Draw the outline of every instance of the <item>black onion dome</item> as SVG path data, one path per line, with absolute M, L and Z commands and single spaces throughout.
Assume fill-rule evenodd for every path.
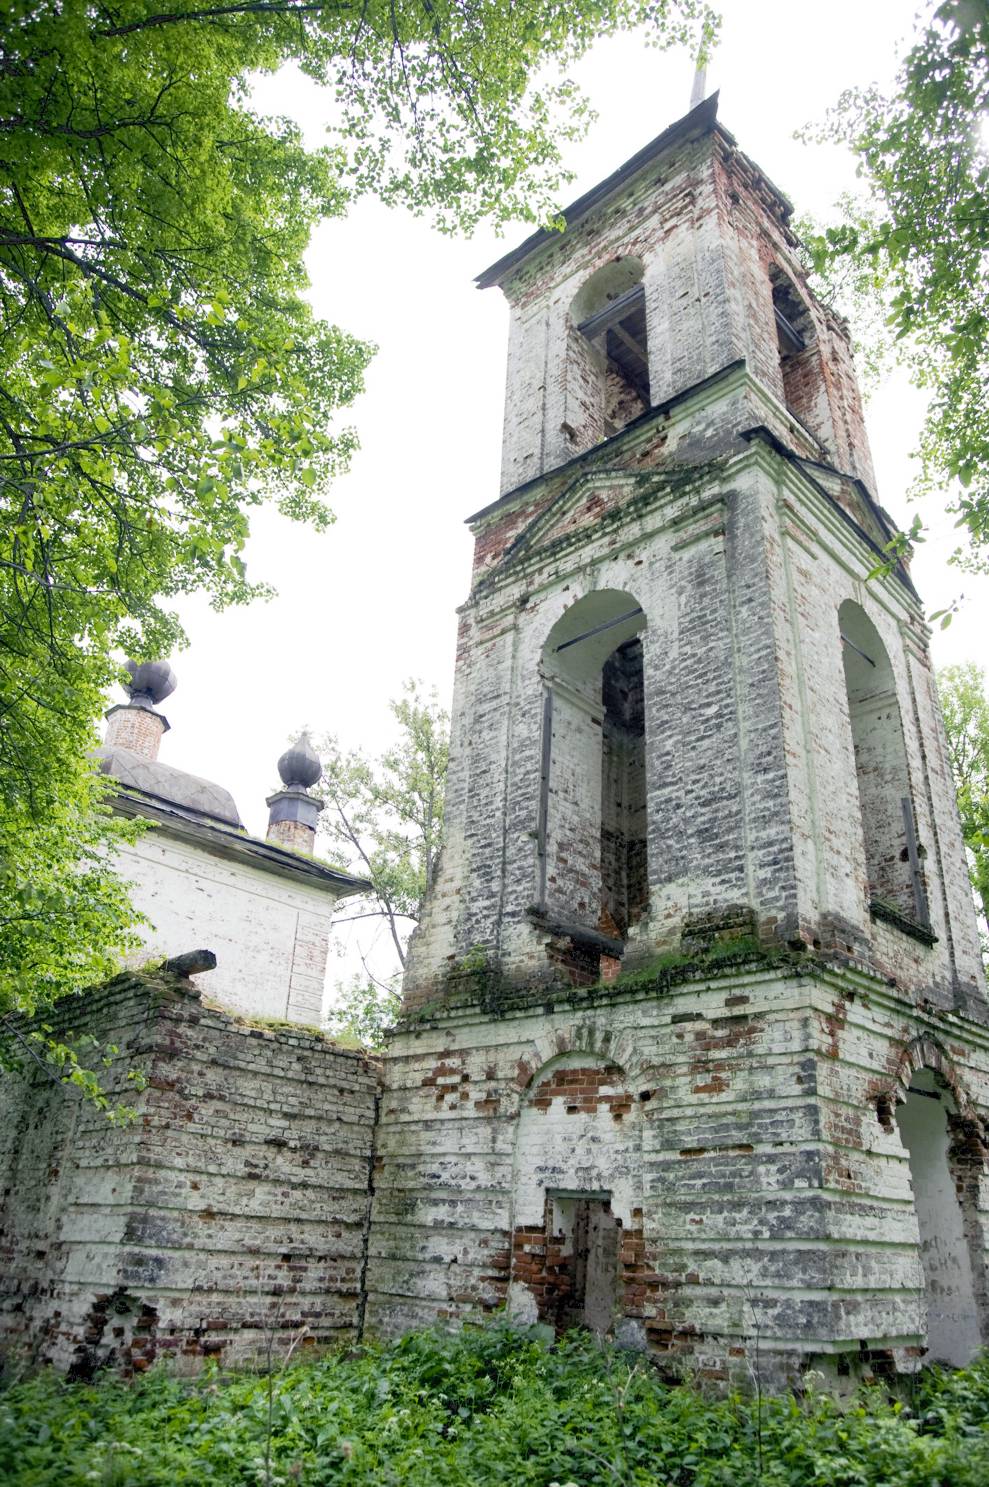
M 158 704 L 175 691 L 177 684 L 177 678 L 171 665 L 166 659 L 138 664 L 128 659 L 124 664 L 124 669 L 130 674 L 131 680 L 128 691 L 132 701 L 148 699 L 152 705 Z
M 322 776 L 322 765 L 310 742 L 307 734 L 303 734 L 278 760 L 277 766 L 280 777 L 285 787 L 289 789 L 306 789 L 316 783 Z

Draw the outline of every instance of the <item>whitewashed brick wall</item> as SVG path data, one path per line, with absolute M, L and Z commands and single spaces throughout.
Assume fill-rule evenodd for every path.
M 143 947 L 129 958 L 138 966 L 153 956 L 166 958 L 199 948 L 212 949 L 217 955 L 217 968 L 209 975 L 208 994 L 230 1010 L 249 1016 L 278 1019 L 318 1026 L 321 1020 L 327 952 L 334 897 L 326 888 L 217 855 L 152 825 L 133 846 L 120 851 L 120 874 L 133 885 L 133 902 L 148 918 Z

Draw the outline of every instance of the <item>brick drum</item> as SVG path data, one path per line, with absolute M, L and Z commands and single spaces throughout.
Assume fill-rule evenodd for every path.
M 169 725 L 162 715 L 149 708 L 128 704 L 119 704 L 108 712 L 108 725 L 105 738 L 105 747 L 126 749 L 152 761 L 157 758 L 162 737 Z
M 315 836 L 314 830 L 303 822 L 288 820 L 273 822 L 268 829 L 267 838 L 286 848 L 312 856 Z

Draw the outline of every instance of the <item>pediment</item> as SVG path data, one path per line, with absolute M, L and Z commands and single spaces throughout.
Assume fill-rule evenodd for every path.
M 896 529 L 879 506 L 873 501 L 860 481 L 850 475 L 844 474 L 820 463 L 798 458 L 798 464 L 847 512 L 866 535 L 880 548 L 884 547 Z
M 526 527 L 506 550 L 500 566 L 504 566 L 518 559 L 596 525 L 605 517 L 618 510 L 643 489 L 643 475 L 637 472 L 610 470 L 584 472 L 567 485 Z

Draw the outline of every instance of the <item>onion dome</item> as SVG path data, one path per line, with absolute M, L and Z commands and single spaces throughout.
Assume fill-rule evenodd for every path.
M 161 702 L 175 691 L 177 684 L 177 678 L 171 665 L 166 659 L 138 664 L 128 659 L 124 664 L 124 669 L 130 674 L 131 680 L 130 685 L 125 687 L 132 703 L 140 706 L 153 707 Z
M 312 746 L 306 732 L 282 754 L 277 763 L 278 772 L 285 788 L 291 790 L 306 790 L 322 777 L 322 765 Z

